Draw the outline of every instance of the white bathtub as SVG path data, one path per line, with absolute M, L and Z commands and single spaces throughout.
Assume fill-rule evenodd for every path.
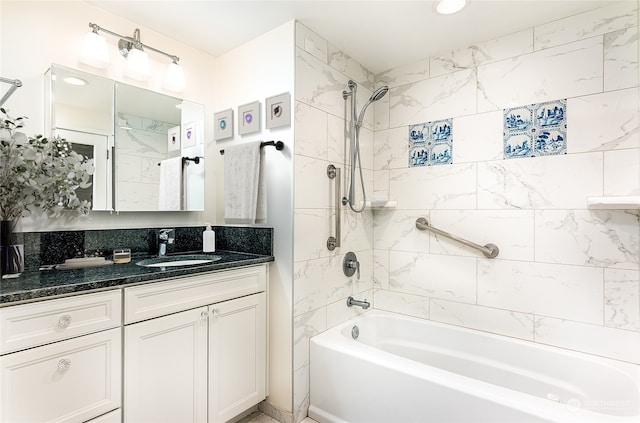
M 513 423 L 522 422 L 617 422 L 640 423 L 640 366 L 505 337 L 380 311 L 374 310 L 312 338 L 310 348 L 310 399 L 309 416 L 321 423 L 334 422 L 366 423 L 463 422 Z M 360 328 L 357 341 L 352 338 L 353 326 Z

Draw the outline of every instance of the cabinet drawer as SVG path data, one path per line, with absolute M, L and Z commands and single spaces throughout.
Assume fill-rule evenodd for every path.
M 121 329 L 117 328 L 7 355 L 0 357 L 0 423 L 20 422 L 82 422 L 119 408 L 121 401 Z
M 122 414 L 121 409 L 118 409 L 111 412 L 91 420 L 86 423 L 122 423 Z
M 266 265 L 243 268 L 223 271 L 142 285 L 125 289 L 125 324 L 131 323 L 231 299 L 264 291 L 266 287 Z
M 121 326 L 121 289 L 50 300 L 8 307 L 0 308 L 0 354 L 11 352 L 115 327 Z

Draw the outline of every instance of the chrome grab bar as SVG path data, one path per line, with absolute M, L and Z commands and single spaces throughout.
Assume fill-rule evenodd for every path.
M 499 252 L 499 248 L 495 244 L 489 243 L 483 246 L 470 241 L 464 239 L 457 236 L 436 228 L 430 225 L 427 219 L 421 217 L 417 219 L 415 224 L 417 229 L 422 230 L 428 230 L 461 243 L 472 248 L 476 249 L 480 251 L 488 258 L 494 258 L 498 256 Z
M 335 226 L 335 237 L 330 236 L 327 241 L 327 248 L 332 252 L 336 247 L 340 247 L 341 233 L 340 193 L 340 168 L 336 168 L 333 164 L 329 164 L 327 168 L 327 176 L 331 179 L 335 179 Z

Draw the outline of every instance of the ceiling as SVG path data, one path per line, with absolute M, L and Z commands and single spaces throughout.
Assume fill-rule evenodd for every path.
M 264 0 L 89 0 L 93 5 L 217 57 L 268 31 L 294 19 L 301 22 L 374 73 L 380 72 L 446 52 L 489 40 L 562 17 L 610 4 L 615 0 L 471 0 L 466 8 L 457 14 L 445 16 L 436 14 L 433 10 L 434 1 L 428 0 L 405 1 L 401 0 L 300 0 L 286 1 Z

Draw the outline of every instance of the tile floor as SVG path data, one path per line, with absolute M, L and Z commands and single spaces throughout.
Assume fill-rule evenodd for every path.
M 259 411 L 257 411 L 240 420 L 236 423 L 279 423 L 278 421 L 263 413 Z M 316 421 L 308 417 L 301 421 L 301 423 L 317 423 Z

